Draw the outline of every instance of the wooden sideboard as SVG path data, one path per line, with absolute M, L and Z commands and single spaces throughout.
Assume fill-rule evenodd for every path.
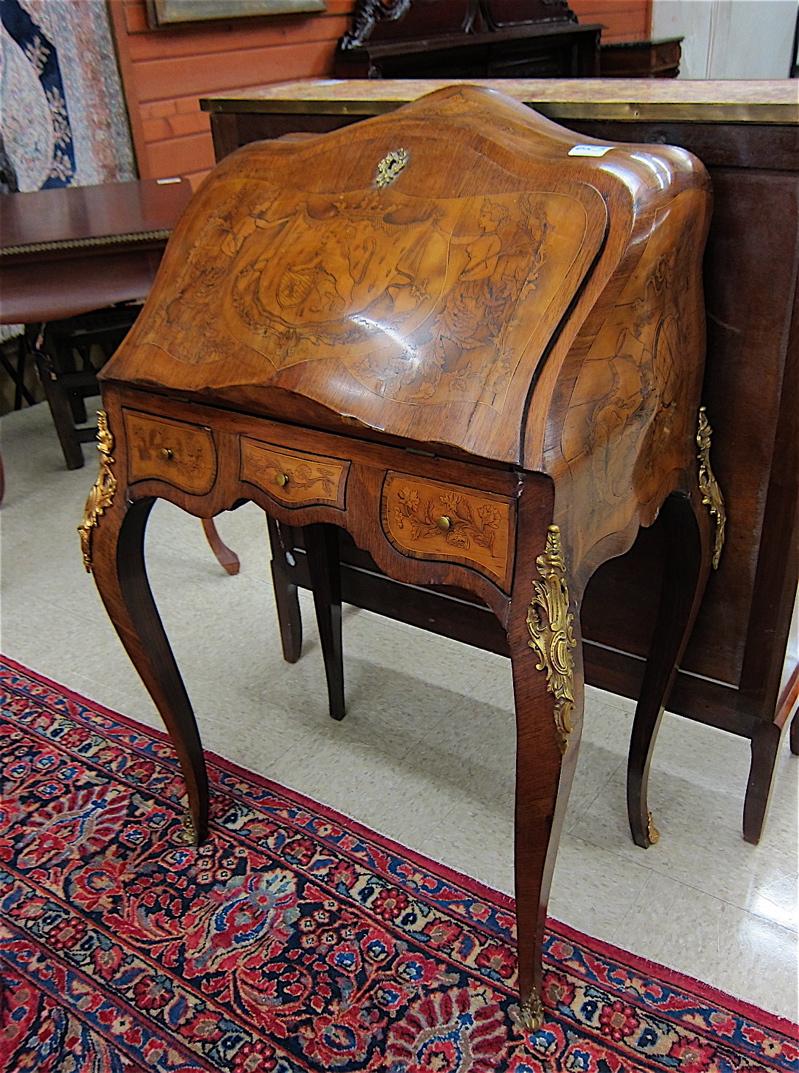
M 715 207 L 704 264 L 708 335 L 704 399 L 714 431 L 713 466 L 726 499 L 727 543 L 717 571 L 713 573 L 669 706 L 684 716 L 748 738 L 751 744 L 751 766 L 744 807 L 744 838 L 756 843 L 762 830 L 781 734 L 799 697 L 799 662 L 787 649 L 799 574 L 799 520 L 797 514 L 799 471 L 799 350 L 799 104 L 796 83 L 629 80 L 505 80 L 480 80 L 572 129 L 602 139 L 678 145 L 695 153 L 708 167 L 714 187 Z M 642 532 L 631 552 L 600 567 L 588 586 L 583 607 L 586 679 L 595 686 L 637 698 L 657 607 L 663 557 L 663 531 L 659 523 Z M 329 81 L 287 84 L 206 100 L 218 159 L 252 140 L 333 129 L 391 110 L 441 84 L 433 81 Z M 492 632 L 489 613 L 459 603 L 456 617 L 438 597 L 407 597 L 378 574 L 344 570 L 344 599 L 501 651 L 503 639 Z M 301 561 L 290 577 L 299 584 L 309 583 Z

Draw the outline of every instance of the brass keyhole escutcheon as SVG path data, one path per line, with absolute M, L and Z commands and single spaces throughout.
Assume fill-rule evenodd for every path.
M 451 521 L 449 517 L 445 515 L 443 515 L 436 518 L 436 525 L 443 533 L 449 530 L 451 526 Z
M 282 488 L 286 486 L 289 481 L 289 475 L 282 472 L 278 472 L 275 477 L 275 482 L 278 486 Z
M 173 453 L 172 449 L 164 447 L 160 449 L 158 453 L 160 458 L 165 461 L 170 461 L 173 457 Z

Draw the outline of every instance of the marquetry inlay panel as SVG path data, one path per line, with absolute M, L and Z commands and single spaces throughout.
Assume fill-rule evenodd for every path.
M 288 507 L 322 504 L 344 509 L 349 462 L 285 449 L 245 437 L 241 438 L 240 477 L 264 491 L 277 502 Z
M 384 481 L 381 506 L 382 525 L 387 538 L 398 551 L 415 558 L 457 562 L 477 570 L 507 590 L 512 566 L 511 532 L 515 524 L 515 509 L 511 500 L 490 493 L 478 492 L 458 486 L 415 478 L 409 475 L 389 472 Z
M 217 460 L 213 437 L 209 429 L 162 417 L 156 417 L 125 409 L 124 419 L 128 448 L 128 471 L 130 483 L 151 479 L 162 480 L 186 492 L 197 495 L 207 494 L 213 486 L 217 471 Z

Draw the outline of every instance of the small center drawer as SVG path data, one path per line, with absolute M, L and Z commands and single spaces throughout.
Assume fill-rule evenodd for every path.
M 217 457 L 212 434 L 208 428 L 128 410 L 123 410 L 128 452 L 129 483 L 151 479 L 162 480 L 188 493 L 198 495 L 207 494 L 214 485 L 217 469 Z
M 282 506 L 294 507 L 322 504 L 344 509 L 346 486 L 350 463 L 344 460 L 292 450 L 246 437 L 241 437 L 240 477 L 265 492 Z

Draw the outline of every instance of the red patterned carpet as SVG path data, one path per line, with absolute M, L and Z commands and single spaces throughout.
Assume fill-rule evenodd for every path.
M 394 844 L 313 802 L 213 757 L 210 764 L 213 798 L 211 839 L 197 851 L 181 844 L 181 783 L 171 745 L 162 737 L 7 661 L 0 663 L 2 798 L 0 836 L 3 982 L 1 1039 L 3 1073 L 135 1073 L 355 1071 L 466 1073 L 513 1071 L 732 1073 L 799 1070 L 799 1043 L 792 1025 L 551 921 L 546 953 L 546 1023 L 536 1035 L 526 1035 L 515 1025 L 513 907 L 508 899 Z

